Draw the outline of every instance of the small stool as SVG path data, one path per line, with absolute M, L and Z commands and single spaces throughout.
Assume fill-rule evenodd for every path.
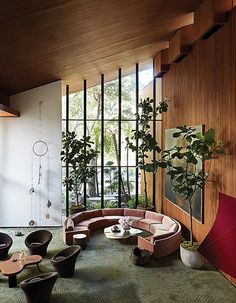
M 85 234 L 77 234 L 73 235 L 73 243 L 74 245 L 78 245 L 83 249 L 85 249 L 87 244 L 87 235 Z

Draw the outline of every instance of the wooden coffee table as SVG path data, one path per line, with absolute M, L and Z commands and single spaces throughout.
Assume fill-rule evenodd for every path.
M 20 253 L 14 253 L 10 259 L 2 262 L 0 262 L 0 271 L 1 269 L 3 275 L 8 276 L 8 281 L 9 287 L 16 287 L 17 285 L 17 274 L 19 274 L 24 268 L 25 267 L 31 265 L 37 265 L 39 272 L 39 268 L 38 264 L 42 261 L 42 257 L 38 255 L 28 255 L 22 258 Z

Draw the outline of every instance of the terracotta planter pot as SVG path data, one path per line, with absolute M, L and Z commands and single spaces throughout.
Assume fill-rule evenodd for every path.
M 195 251 L 189 250 L 185 248 L 180 245 L 180 253 L 181 259 L 185 266 L 195 269 L 199 269 L 200 268 L 204 265 L 205 259 L 198 251 Z

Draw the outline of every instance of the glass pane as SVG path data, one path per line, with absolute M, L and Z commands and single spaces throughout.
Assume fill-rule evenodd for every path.
M 87 119 L 97 119 L 95 120 L 101 119 L 101 87 L 99 84 L 98 86 L 92 87 L 87 89 Z
M 64 182 L 62 184 L 62 211 L 63 215 L 66 215 L 66 186 L 63 184 Z M 69 207 L 74 204 L 76 204 L 76 196 L 75 192 L 71 191 L 69 191 Z M 62 170 L 62 181 L 64 181 L 66 174 L 66 169 L 63 165 Z M 80 189 L 80 195 L 79 202 L 83 201 L 83 184 Z
M 105 119 L 118 119 L 118 80 L 119 79 L 115 80 L 105 83 L 104 88 L 104 115 Z
M 116 121 L 105 121 L 104 124 L 104 149 L 105 153 L 104 157 L 105 165 L 110 166 L 116 166 L 118 165 L 117 160 L 118 154 L 117 156 L 118 150 L 118 122 Z
M 66 96 L 62 96 L 62 119 L 66 119 Z
M 104 207 L 113 208 L 119 207 L 118 206 L 118 168 L 113 166 L 108 167 L 107 165 L 104 169 Z
M 127 146 L 127 143 L 125 139 L 127 137 L 131 138 L 130 137 L 132 134 L 132 130 L 135 130 L 136 126 L 136 122 L 134 121 L 122 121 L 121 126 L 121 166 L 135 166 L 136 164 L 136 153 L 131 151 Z
M 122 78 L 122 111 L 121 115 L 122 119 L 127 119 L 127 120 L 131 119 L 135 119 L 136 105 L 136 76 L 137 75 L 133 74 Z
M 70 94 L 69 101 L 69 119 L 83 119 L 84 109 L 84 94 L 83 90 L 72 94 Z
M 87 135 L 91 137 L 91 139 L 94 143 L 93 148 L 94 150 L 99 152 L 96 159 L 90 164 L 93 166 L 100 166 L 101 164 L 101 121 L 87 121 Z
M 93 177 L 89 179 L 89 180 L 87 183 L 87 194 L 86 203 L 87 209 L 94 209 L 101 208 L 101 199 L 100 195 L 101 189 L 101 168 L 99 167 L 95 167 L 95 173 Z
M 136 204 L 132 204 L 132 200 L 135 203 L 135 200 L 131 197 L 134 197 L 135 193 L 135 168 L 127 167 L 123 168 L 121 168 L 121 207 L 129 207 L 129 205 L 136 206 L 134 205 Z
M 69 121 L 69 131 L 75 131 L 77 135 L 77 139 L 81 139 L 83 137 L 84 133 L 84 125 L 83 121 Z M 62 131 L 65 131 L 66 129 L 66 121 L 62 121 Z
M 152 60 L 145 63 L 141 64 L 140 63 L 139 70 L 139 84 L 140 94 L 141 96 L 141 91 L 147 86 L 148 86 L 149 83 L 153 81 L 153 64 Z M 149 94 L 152 94 L 152 91 L 150 91 Z

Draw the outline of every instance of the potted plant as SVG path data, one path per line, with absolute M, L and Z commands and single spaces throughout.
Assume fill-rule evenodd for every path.
M 148 207 L 145 200 L 145 196 L 140 194 L 139 196 L 138 194 L 138 208 L 142 208 L 143 209 L 149 207 L 147 208 L 152 208 L 153 206 L 151 201 L 149 197 L 148 198 Z M 128 203 L 127 203 L 130 209 L 131 208 L 135 208 L 135 204 L 136 200 L 135 196 L 132 196 L 128 201 Z
M 216 157 L 224 153 L 221 146 L 221 143 L 217 143 L 215 139 L 215 131 L 211 128 L 204 133 L 196 132 L 195 127 L 188 127 L 185 125 L 177 126 L 177 131 L 173 135 L 174 138 L 179 138 L 179 143 L 169 150 L 163 151 L 163 156 L 166 161 L 168 171 L 167 173 L 170 177 L 173 192 L 178 196 L 178 195 L 188 202 L 189 210 L 189 215 L 190 237 L 189 241 L 182 242 L 180 248 L 181 259 L 186 266 L 193 268 L 200 268 L 204 263 L 204 259 L 197 251 L 199 244 L 198 242 L 193 242 L 193 216 L 192 209 L 193 197 L 196 192 L 204 187 L 208 178 L 210 165 L 208 171 L 204 171 L 204 169 L 199 169 L 197 165 L 199 161 L 205 163 Z
M 70 214 L 78 212 L 85 209 L 85 207 L 83 204 L 83 199 L 82 190 L 85 182 L 95 174 L 95 167 L 90 166 L 92 159 L 93 161 L 99 152 L 93 149 L 93 143 L 90 136 L 84 136 L 79 141 L 75 132 L 62 132 L 62 144 L 61 159 L 65 164 L 69 166 L 69 176 L 64 178 L 63 184 L 68 186 L 69 191 L 73 193 L 75 198 L 75 202 L 70 204 Z
M 163 112 L 167 112 L 168 108 L 167 100 L 166 99 L 160 102 L 158 106 L 154 108 L 153 104 L 154 100 L 148 97 L 138 103 L 138 112 L 136 115 L 138 125 L 138 129 L 132 130 L 132 134 L 130 138 L 128 137 L 125 138 L 127 145 L 133 152 L 137 152 L 138 156 L 138 164 L 139 168 L 143 171 L 144 193 L 144 201 L 141 206 L 149 210 L 150 206 L 147 191 L 147 173 L 149 172 L 156 173 L 158 167 L 166 167 L 165 161 L 157 160 L 148 160 L 150 154 L 154 152 L 159 153 L 162 151 L 156 140 L 153 136 L 150 125 L 153 121 L 157 114 L 162 114 Z M 153 203 L 152 206 L 153 209 Z

